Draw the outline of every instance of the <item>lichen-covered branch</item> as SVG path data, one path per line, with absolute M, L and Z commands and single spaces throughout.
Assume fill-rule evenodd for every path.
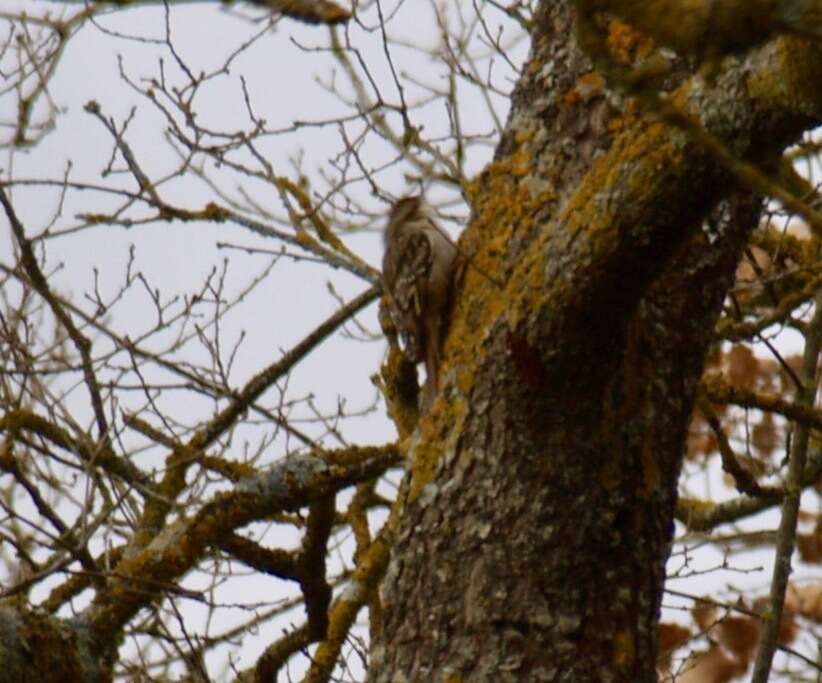
M 389 450 L 381 455 L 347 466 L 329 464 L 321 458 L 310 455 L 291 456 L 266 472 L 240 482 L 232 492 L 219 495 L 206 504 L 192 517 L 167 527 L 139 552 L 129 552 L 115 567 L 105 589 L 99 591 L 81 619 L 95 635 L 105 654 L 112 655 L 113 639 L 140 608 L 152 601 L 165 586 L 179 578 L 195 565 L 209 547 L 218 546 L 236 530 L 249 523 L 278 511 L 292 510 L 322 499 L 351 484 L 377 476 L 398 462 L 398 454 Z
M 358 614 L 371 598 L 384 574 L 390 555 L 392 536 L 390 528 L 386 527 L 373 540 L 364 554 L 359 558 L 357 567 L 349 584 L 332 605 L 328 619 L 328 635 L 319 644 L 311 666 L 303 679 L 303 683 L 327 683 L 340 654 L 341 649 Z
M 288 351 L 283 357 L 257 373 L 232 399 L 227 406 L 220 411 L 185 444 L 184 453 L 202 453 L 236 421 L 264 391 L 291 369 L 342 324 L 376 298 L 378 293 L 377 287 L 367 290 L 337 311 L 311 333 Z M 187 469 L 196 461 L 186 457 L 180 458 L 179 452 L 173 452 L 168 457 L 169 468 L 158 486 L 158 491 L 161 495 L 150 500 L 147 505 L 135 536 L 134 544 L 139 547 L 150 541 L 161 528 L 175 498 L 185 485 Z
M 577 4 L 583 13 L 607 12 L 619 17 L 651 36 L 660 45 L 671 47 L 684 54 L 719 55 L 736 52 L 762 44 L 781 31 L 814 38 L 822 37 L 822 4 L 817 0 L 691 0 L 685 3 L 678 0 L 578 0 Z
M 693 498 L 680 498 L 677 502 L 675 517 L 689 529 L 695 531 L 709 531 L 721 525 L 738 521 L 777 506 L 784 497 L 785 491 L 781 488 L 777 488 L 765 496 L 757 497 L 743 495 L 721 503 L 716 503 Z M 810 456 L 802 478 L 802 488 L 816 486 L 822 476 L 822 452 L 814 451 Z
M 328 0 L 243 0 L 249 4 L 256 5 L 280 13 L 285 16 L 308 24 L 333 25 L 347 22 L 351 17 L 351 13 L 339 4 Z M 165 2 L 170 5 L 194 2 L 204 2 L 215 3 L 219 0 L 102 0 L 90 2 L 83 0 L 57 0 L 67 4 L 82 2 L 93 7 L 101 7 L 110 6 L 123 7 L 158 4 Z M 232 2 L 239 2 L 242 0 L 228 0 Z
M 110 438 L 108 422 L 103 405 L 102 393 L 96 376 L 91 354 L 92 342 L 79 329 L 54 295 L 41 269 L 31 243 L 26 236 L 24 227 L 17 216 L 3 184 L 0 184 L 0 202 L 3 206 L 21 255 L 21 262 L 32 286 L 48 304 L 55 317 L 66 330 L 80 356 L 84 381 L 88 390 L 95 416 L 98 433 L 99 447 L 108 451 Z
M 809 404 L 796 401 L 789 401 L 776 396 L 742 387 L 730 385 L 718 377 L 708 377 L 703 384 L 706 397 L 712 402 L 718 404 L 730 404 L 744 408 L 761 410 L 777 414 L 803 425 L 816 429 L 822 429 L 822 413 Z

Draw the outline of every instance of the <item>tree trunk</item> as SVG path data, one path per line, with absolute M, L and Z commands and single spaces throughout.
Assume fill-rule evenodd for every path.
M 758 220 L 760 205 L 694 138 L 607 89 L 575 42 L 572 2 L 543 2 L 534 23 L 532 51 L 514 95 L 508 124 L 495 159 L 473 188 L 474 216 L 460 246 L 472 259 L 458 294 L 445 351 L 441 394 L 410 445 L 407 497 L 397 530 L 397 542 L 382 591 L 384 614 L 383 629 L 372 648 L 370 683 L 434 681 L 607 681 L 656 682 L 656 631 L 686 429 L 711 334 L 747 236 Z M 819 119 L 820 49 L 781 38 L 752 53 L 709 85 L 686 74 L 669 76 L 670 101 L 683 108 L 738 157 L 762 164 L 777 160 L 783 148 Z M 611 24 L 611 50 L 631 54 L 643 43 L 631 30 Z M 502 290 L 479 271 L 494 273 L 505 284 Z

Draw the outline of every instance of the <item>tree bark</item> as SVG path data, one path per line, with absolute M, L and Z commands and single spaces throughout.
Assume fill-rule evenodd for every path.
M 696 139 L 608 90 L 575 43 L 572 2 L 543 2 L 534 21 L 531 54 L 514 93 L 510 117 L 495 159 L 473 188 L 474 217 L 460 244 L 478 268 L 467 267 L 446 343 L 441 395 L 411 441 L 406 501 L 397 526 L 397 541 L 383 587 L 383 629 L 373 646 L 368 681 L 575 681 L 656 682 L 656 631 L 687 424 L 712 331 L 747 236 L 759 219 L 760 201 L 742 188 Z M 805 129 L 818 124 L 822 107 L 813 85 L 822 79 L 820 49 L 783 37 L 751 53 L 709 85 L 697 78 L 669 76 L 670 102 L 684 109 L 739 158 L 767 166 Z M 611 51 L 634 52 L 643 40 L 622 24 L 608 27 Z M 506 285 L 499 290 L 481 271 L 495 273 Z

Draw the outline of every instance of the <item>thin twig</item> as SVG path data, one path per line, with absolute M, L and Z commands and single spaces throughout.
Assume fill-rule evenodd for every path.
M 33 287 L 47 303 L 57 319 L 66 330 L 81 358 L 81 364 L 84 380 L 90 395 L 100 439 L 103 444 L 108 445 L 109 430 L 99 386 L 93 368 L 91 353 L 92 343 L 77 327 L 69 315 L 54 296 L 38 263 L 30 240 L 26 237 L 24 228 L 15 211 L 12 204 L 5 191 L 4 186 L 0 183 L 0 199 L 21 252 L 22 265 Z
M 762 633 L 752 676 L 751 683 L 767 683 L 780 630 L 786 590 L 791 570 L 791 557 L 794 550 L 797 521 L 802 491 L 802 483 L 811 428 L 801 423 L 796 426 L 796 433 L 791 450 L 780 523 L 777 535 L 776 554 L 768 607 L 763 616 L 764 627 Z M 816 382 L 819 355 L 822 344 L 822 289 L 815 296 L 816 309 L 812 320 L 807 329 L 806 340 L 802 366 L 803 385 L 797 396 L 797 402 L 810 407 L 814 403 L 817 389 Z

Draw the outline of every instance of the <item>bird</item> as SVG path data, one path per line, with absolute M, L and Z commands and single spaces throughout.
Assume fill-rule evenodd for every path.
M 387 297 L 392 318 L 398 330 L 405 356 L 413 363 L 425 362 L 426 380 L 423 389 L 423 408 L 427 410 L 432 404 L 438 390 L 440 359 L 440 349 L 450 307 L 457 248 L 445 232 L 434 220 L 432 210 L 420 194 L 400 198 L 392 205 L 384 232 L 384 252 L 382 264 L 382 285 Z

